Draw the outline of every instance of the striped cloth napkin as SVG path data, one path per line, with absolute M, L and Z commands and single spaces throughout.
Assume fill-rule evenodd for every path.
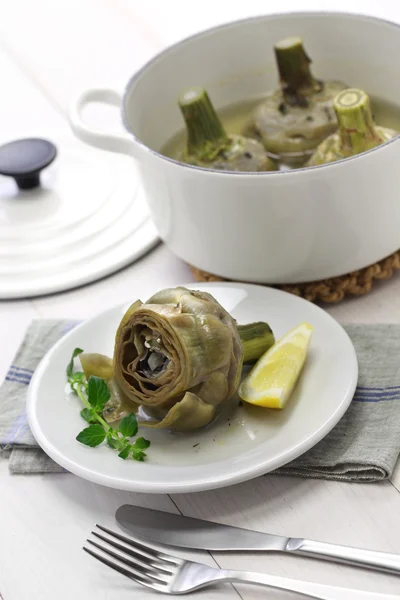
M 355 346 L 359 363 L 359 383 L 353 400 L 347 412 L 335 428 L 316 446 L 291 463 L 276 471 L 275 474 L 349 481 L 354 482 L 373 482 L 383 480 L 391 476 L 400 452 L 400 325 L 350 325 L 345 327 Z M 78 321 L 62 320 L 37 320 L 32 322 L 0 389 L 0 456 L 9 459 L 9 470 L 13 473 L 59 473 L 65 470 L 51 460 L 38 446 L 28 426 L 25 408 L 27 388 L 34 370 L 44 355 L 60 337 L 76 325 Z
M 0 389 L 0 457 L 9 458 L 9 470 L 13 473 L 28 473 L 63 472 L 64 469 L 51 460 L 39 447 L 30 430 L 28 425 L 25 405 L 28 386 L 34 371 L 42 358 L 54 343 L 80 322 L 75 320 L 46 320 L 33 320 L 26 333 L 23 341 L 7 373 L 4 381 Z

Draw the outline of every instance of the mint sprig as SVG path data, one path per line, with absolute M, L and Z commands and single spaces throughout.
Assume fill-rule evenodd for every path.
M 144 451 L 150 446 L 150 442 L 142 437 L 136 439 L 132 444 L 132 438 L 136 436 L 138 431 L 138 424 L 135 414 L 131 413 L 122 419 L 117 429 L 112 428 L 105 420 L 101 414 L 110 397 L 110 391 L 105 380 L 96 376 L 90 376 L 87 382 L 83 372 L 79 371 L 73 372 L 74 360 L 83 350 L 77 347 L 73 352 L 66 369 L 67 379 L 72 391 L 77 394 L 84 406 L 80 414 L 84 420 L 88 422 L 89 426 L 82 430 L 76 437 L 77 441 L 91 447 L 96 447 L 105 441 L 112 448 L 118 451 L 118 456 L 123 459 L 131 458 L 138 461 L 143 461 L 147 456 Z

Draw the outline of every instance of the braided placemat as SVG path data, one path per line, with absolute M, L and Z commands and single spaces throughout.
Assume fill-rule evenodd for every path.
M 391 278 L 396 270 L 400 270 L 400 250 L 390 256 L 372 265 L 345 275 L 324 280 L 299 284 L 282 284 L 273 286 L 306 299 L 312 302 L 335 303 L 342 301 L 345 297 L 358 296 L 363 295 L 370 292 L 376 280 L 386 280 Z M 193 275 L 197 281 L 230 281 L 229 279 L 223 278 L 201 270 L 190 265 Z

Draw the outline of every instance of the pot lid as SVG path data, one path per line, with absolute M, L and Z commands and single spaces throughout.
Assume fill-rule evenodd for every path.
M 77 142 L 60 141 L 57 148 L 47 140 L 32 138 L 12 142 L 0 147 L 0 298 L 18 298 L 58 292 L 90 282 L 116 271 L 137 259 L 159 241 L 143 194 L 133 160 L 128 157 L 111 155 L 89 149 Z

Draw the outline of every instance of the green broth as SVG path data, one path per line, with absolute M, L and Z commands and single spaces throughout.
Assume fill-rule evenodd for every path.
M 218 112 L 227 132 L 234 134 L 241 134 L 253 110 L 262 100 L 262 98 L 255 98 L 222 108 Z M 385 127 L 393 129 L 400 132 L 400 106 L 388 102 L 371 96 L 371 103 L 375 124 Z M 166 142 L 159 152 L 164 155 L 170 158 L 178 159 L 185 147 L 186 139 L 185 129 L 184 128 Z

